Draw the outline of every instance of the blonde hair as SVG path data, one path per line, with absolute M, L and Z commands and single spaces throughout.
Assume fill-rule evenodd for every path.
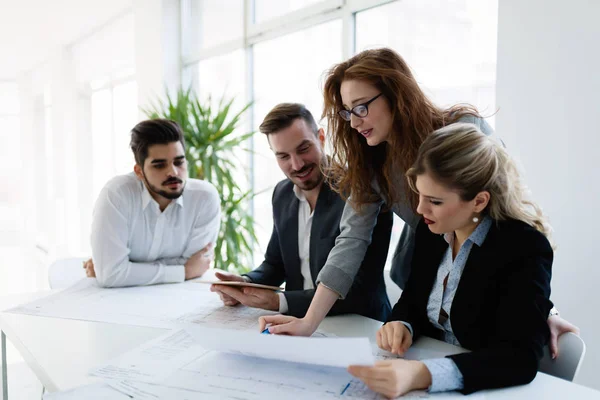
M 471 201 L 479 192 L 486 191 L 490 192 L 490 200 L 483 213 L 498 221 L 512 219 L 524 222 L 541 232 L 550 240 L 551 229 L 539 206 L 529 199 L 529 192 L 519 173 L 517 166 L 502 146 L 493 139 L 483 134 L 475 125 L 466 123 L 454 123 L 434 132 L 426 138 L 419 150 L 416 161 L 406 174 L 410 187 L 416 192 L 415 182 L 417 176 L 426 173 L 434 180 L 451 189 L 457 191 L 463 201 Z

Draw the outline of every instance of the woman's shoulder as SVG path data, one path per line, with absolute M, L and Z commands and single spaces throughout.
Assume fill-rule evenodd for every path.
M 544 234 L 534 227 L 520 220 L 508 219 L 510 220 L 495 221 L 496 238 L 503 248 L 511 249 L 510 253 L 520 254 L 538 252 L 552 252 L 552 247 L 548 239 Z

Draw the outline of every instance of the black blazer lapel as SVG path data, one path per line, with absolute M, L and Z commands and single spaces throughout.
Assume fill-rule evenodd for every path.
M 424 258 L 424 262 L 419 265 L 414 265 L 415 268 L 422 269 L 422 273 L 424 274 L 423 282 L 425 283 L 425 287 L 421 288 L 422 294 L 425 299 L 425 308 L 427 307 L 427 303 L 437 276 L 440 264 L 448 248 L 448 244 L 445 240 L 442 235 L 438 235 L 431 233 L 432 234 L 438 236 L 435 241 L 432 241 L 430 246 L 424 250 L 425 253 Z
M 494 276 L 502 262 L 498 258 L 497 242 L 496 237 L 498 233 L 496 226 L 492 225 L 481 247 L 473 244 L 466 263 L 453 301 L 450 315 L 453 332 L 456 337 L 463 346 L 472 347 L 473 339 L 479 340 L 481 332 L 464 328 L 482 325 L 476 321 L 489 317 L 482 314 L 486 312 L 486 307 L 490 306 L 486 299 L 495 296 L 495 288 L 486 283 L 494 283 Z
M 442 235 L 432 233 L 422 220 L 417 229 L 416 246 L 413 258 L 410 282 L 417 285 L 414 289 L 415 295 L 420 314 L 426 317 L 428 300 L 436 278 L 439 267 L 444 255 L 448 248 L 448 244 L 445 240 Z
M 339 233 L 339 222 L 337 227 L 324 226 L 329 223 L 332 216 L 332 206 L 337 197 L 336 193 L 332 191 L 327 182 L 323 182 L 315 206 L 312 222 L 309 251 L 311 275 L 314 284 L 320 271 L 319 258 L 317 252 L 322 240 L 329 240 L 329 231 L 333 228 L 334 231 L 333 236 L 337 237 Z M 328 243 L 326 246 L 331 247 Z
M 286 288 L 289 290 L 298 290 L 303 288 L 303 279 L 300 270 L 300 265 L 298 243 L 298 217 L 299 201 L 293 191 L 293 185 L 290 185 L 290 189 L 286 195 L 281 197 L 277 203 L 277 208 L 279 209 L 280 221 L 274 221 L 277 225 L 279 233 L 280 243 L 286 271 Z

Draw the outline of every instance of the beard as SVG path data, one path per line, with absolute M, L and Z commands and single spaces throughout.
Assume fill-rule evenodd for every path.
M 143 174 L 147 189 L 152 193 L 159 195 L 165 198 L 170 200 L 174 200 L 178 198 L 182 195 L 185 188 L 185 184 L 183 184 L 181 190 L 177 191 L 170 191 L 161 189 L 151 184 L 146 177 L 145 173 Z M 175 183 L 183 183 L 182 179 L 176 178 L 170 178 L 162 183 L 163 186 L 168 184 Z
M 304 166 L 301 170 L 295 173 L 292 177 L 292 182 L 302 190 L 309 191 L 314 189 L 322 183 L 324 179 L 322 168 L 326 165 L 327 159 L 324 157 L 319 164 L 314 163 L 309 165 Z M 305 181 L 299 181 L 294 178 L 298 175 L 303 173 L 312 168 L 314 168 L 311 174 L 316 171 L 317 175 L 313 178 L 309 180 Z

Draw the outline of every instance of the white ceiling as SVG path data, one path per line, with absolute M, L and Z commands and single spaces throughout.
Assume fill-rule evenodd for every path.
M 39 65 L 64 46 L 73 43 L 131 9 L 133 0 L 0 0 L 0 80 L 9 80 L 17 78 L 21 73 L 28 71 Z

